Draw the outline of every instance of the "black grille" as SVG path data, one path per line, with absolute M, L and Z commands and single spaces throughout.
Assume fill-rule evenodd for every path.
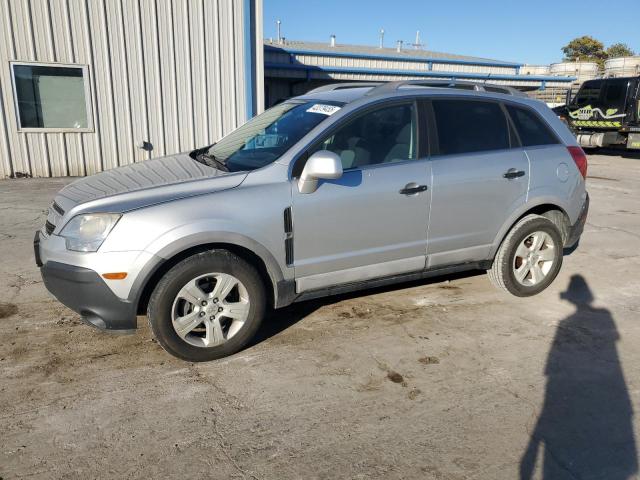
M 293 263 L 293 240 L 292 238 L 288 238 L 286 239 L 285 240 L 285 248 L 286 262 L 287 266 L 291 266 Z
M 284 220 L 285 242 L 285 259 L 288 266 L 292 265 L 294 260 L 293 243 L 293 226 L 292 221 L 291 208 L 289 207 L 284 210 Z
M 55 228 L 55 225 L 54 225 L 48 221 L 46 221 L 45 226 L 45 230 L 47 234 L 48 235 L 52 234 Z
M 53 210 L 59 215 L 62 216 L 64 215 L 64 211 L 58 204 L 54 202 L 52 205 Z
M 292 219 L 291 214 L 291 208 L 289 207 L 284 210 L 284 229 L 285 233 L 292 233 L 293 231 Z
M 33 244 L 36 264 L 39 268 L 43 266 L 40 254 L 40 231 L 36 231 Z

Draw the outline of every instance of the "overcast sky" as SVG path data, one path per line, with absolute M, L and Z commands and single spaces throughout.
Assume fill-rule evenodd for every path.
M 276 37 L 276 19 L 282 20 L 282 33 L 287 39 L 329 42 L 329 34 L 336 34 L 338 43 L 378 45 L 380 27 L 385 29 L 385 46 L 394 47 L 397 40 L 414 42 L 416 30 L 420 30 L 421 40 L 429 50 L 468 55 L 533 64 L 547 64 L 562 60 L 561 47 L 576 36 L 591 35 L 607 45 L 618 42 L 626 43 L 636 51 L 640 51 L 640 28 L 637 23 L 640 12 L 640 0 L 562 0 L 550 1 L 486 0 L 482 2 L 462 0 L 448 1 L 406 0 L 264 0 L 264 37 Z

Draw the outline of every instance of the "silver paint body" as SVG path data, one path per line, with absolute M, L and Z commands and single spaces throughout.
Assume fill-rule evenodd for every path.
M 127 300 L 138 276 L 152 264 L 158 264 L 191 247 L 214 243 L 232 244 L 249 249 L 262 259 L 272 280 L 277 307 L 283 305 L 279 288 L 283 281 L 295 282 L 296 293 L 352 282 L 446 266 L 492 259 L 504 236 L 520 216 L 537 205 L 552 204 L 563 210 L 574 225 L 586 198 L 585 184 L 565 146 L 578 145 L 568 129 L 543 103 L 526 98 L 479 92 L 453 91 L 446 89 L 405 88 L 383 95 L 364 96 L 369 87 L 305 94 L 304 100 L 335 100 L 349 103 L 328 117 L 272 164 L 248 173 L 225 173 L 197 163 L 185 154 L 144 162 L 77 180 L 60 191 L 54 201 L 65 211 L 62 217 L 50 210 L 50 221 L 57 226 L 52 234 L 41 237 L 41 259 L 90 268 L 98 273 L 128 271 L 126 280 L 105 280 L 115 295 Z M 340 178 L 320 180 L 314 193 L 300 193 L 297 178 L 291 178 L 292 162 L 328 129 L 360 109 L 395 99 L 445 96 L 483 98 L 525 105 L 538 111 L 565 144 L 458 155 L 450 155 L 369 166 L 345 171 Z M 115 212 L 124 214 L 96 253 L 67 252 L 60 230 L 73 216 L 91 212 Z M 292 208 L 294 248 L 294 264 L 288 266 L 285 261 L 283 210 Z M 427 191 L 412 195 L 401 195 L 398 191 L 410 182 L 430 186 Z M 524 177 L 508 180 L 501 175 L 511 167 L 526 171 Z

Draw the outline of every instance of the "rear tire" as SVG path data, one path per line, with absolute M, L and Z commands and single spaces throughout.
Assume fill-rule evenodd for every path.
M 266 302 L 265 289 L 262 279 L 254 267 L 238 256 L 225 250 L 215 250 L 196 254 L 178 263 L 163 276 L 155 288 L 150 298 L 147 314 L 151 329 L 159 344 L 170 354 L 184 360 L 194 362 L 209 361 L 234 354 L 246 346 L 258 330 L 264 317 Z
M 514 225 L 503 241 L 495 257 L 492 268 L 487 272 L 491 282 L 498 288 L 520 297 L 536 295 L 548 287 L 553 281 L 559 272 L 562 264 L 563 254 L 563 245 L 561 233 L 556 225 L 547 218 L 537 215 L 527 215 Z

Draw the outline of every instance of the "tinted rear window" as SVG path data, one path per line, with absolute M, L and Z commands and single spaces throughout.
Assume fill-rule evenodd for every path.
M 440 154 L 455 154 L 503 149 L 509 148 L 509 133 L 505 116 L 499 104 L 492 102 L 461 100 L 433 100 L 433 106 L 436 118 Z
M 509 105 L 507 109 L 514 123 L 520 137 L 523 147 L 555 144 L 559 143 L 556 137 L 547 125 L 533 112 L 527 109 L 522 108 Z
M 624 111 L 625 103 L 629 81 L 628 79 L 607 79 L 605 83 L 606 87 L 604 95 L 604 105 L 607 109 L 616 108 L 620 111 L 615 113 L 621 113 Z

